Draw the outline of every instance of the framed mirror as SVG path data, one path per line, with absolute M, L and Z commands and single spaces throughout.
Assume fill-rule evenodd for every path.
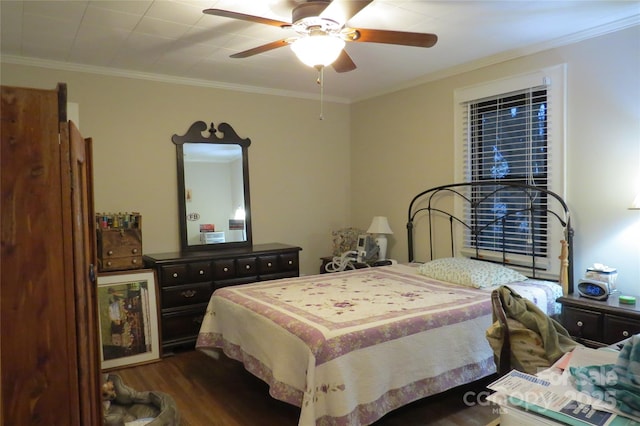
M 216 130 L 213 123 L 208 127 L 202 120 L 193 123 L 184 135 L 173 134 L 172 141 L 176 146 L 178 185 L 178 195 L 181 247 L 183 251 L 213 250 L 226 248 L 252 246 L 252 241 L 248 167 L 248 148 L 251 142 L 249 138 L 241 139 L 229 124 L 221 123 Z

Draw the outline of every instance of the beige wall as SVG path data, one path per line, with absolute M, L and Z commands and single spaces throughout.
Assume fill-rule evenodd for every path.
M 331 253 L 331 229 L 348 225 L 350 216 L 349 153 L 349 105 L 329 103 L 324 106 L 325 120 L 318 120 L 319 101 L 235 92 L 141 80 L 2 63 L 1 84 L 6 85 L 54 89 L 58 81 L 68 84 L 68 100 L 79 104 L 80 129 L 85 137 L 92 137 L 94 145 L 95 206 L 97 211 L 140 211 L 143 217 L 143 252 L 150 253 L 177 251 L 179 247 L 175 148 L 170 139 L 174 133 L 184 134 L 193 121 L 226 122 L 232 125 L 241 138 L 250 137 L 252 142 L 249 148 L 250 184 L 254 243 L 279 242 L 302 246 L 301 271 L 306 274 L 318 272 L 320 256 Z
M 367 228 L 373 215 L 388 215 L 394 235 L 390 236 L 388 257 L 406 261 L 406 209 L 413 194 L 429 187 L 454 181 L 453 98 L 454 89 L 562 63 L 567 63 L 567 200 L 573 212 L 577 277 L 595 260 L 619 269 L 619 287 L 624 291 L 640 294 L 640 212 L 626 210 L 640 183 L 640 29 L 636 27 L 436 81 L 350 105 L 326 104 L 324 121 L 318 121 L 319 101 L 237 92 L 16 65 L 2 64 L 1 84 L 51 88 L 60 80 L 69 85 L 69 101 L 79 103 L 81 131 L 94 139 L 96 210 L 139 210 L 143 215 L 144 249 L 146 253 L 178 250 L 177 201 L 175 154 L 170 135 L 185 132 L 194 120 L 229 122 L 241 137 L 251 137 L 250 168 L 254 239 L 256 243 L 278 241 L 302 246 L 302 273 L 316 273 L 320 256 L 329 254 L 331 247 L 330 230 L 347 225 Z
M 389 240 L 389 257 L 406 260 L 406 209 L 412 197 L 422 189 L 454 181 L 454 91 L 459 88 L 527 72 L 562 63 L 567 63 L 567 201 L 571 209 L 575 231 L 575 262 L 576 278 L 581 277 L 586 267 L 597 261 L 619 268 L 618 284 L 622 291 L 640 294 L 640 212 L 627 209 L 640 187 L 640 26 L 626 30 L 443 79 L 354 104 L 352 108 L 351 135 L 352 165 L 352 219 L 355 225 L 366 225 L 373 215 L 387 215 L 394 234 Z

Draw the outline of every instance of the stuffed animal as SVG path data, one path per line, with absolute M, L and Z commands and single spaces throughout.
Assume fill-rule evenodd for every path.
M 108 380 L 103 383 L 101 390 L 101 396 L 103 407 L 104 415 L 106 415 L 110 407 L 112 401 L 116 399 L 116 392 L 114 384 L 112 381 Z
M 106 381 L 102 386 L 102 400 L 105 401 L 110 401 L 116 398 L 116 393 L 114 383 L 111 381 Z

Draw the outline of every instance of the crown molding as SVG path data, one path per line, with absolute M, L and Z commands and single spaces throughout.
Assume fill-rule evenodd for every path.
M 96 66 L 28 57 L 12 55 L 0 55 L 0 63 L 30 66 L 74 72 L 88 73 L 114 77 L 129 78 L 173 84 L 193 86 L 258 94 L 296 98 L 317 100 L 318 95 L 309 93 L 274 89 L 256 86 L 244 85 L 200 79 L 189 78 L 114 68 Z M 331 102 L 349 104 L 350 100 L 346 98 L 325 96 L 324 100 Z

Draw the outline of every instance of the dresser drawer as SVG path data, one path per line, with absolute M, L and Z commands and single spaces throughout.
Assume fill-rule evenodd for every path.
M 604 343 L 611 344 L 615 343 L 628 338 L 635 334 L 640 333 L 640 320 L 621 317 L 608 314 L 604 316 L 604 335 L 603 333 Z
M 237 268 L 237 276 L 254 276 L 258 274 L 257 270 L 258 270 L 257 266 L 258 262 L 256 257 L 249 257 L 245 258 L 240 258 L 236 260 Z
M 188 271 L 190 282 L 199 282 L 212 281 L 213 277 L 213 270 L 211 262 L 196 262 L 188 264 Z
M 196 284 L 168 287 L 162 287 L 162 309 L 185 306 L 203 303 L 208 303 L 212 292 L 212 285 L 209 283 L 200 283 Z
M 122 257 L 111 257 L 99 259 L 99 270 L 104 272 L 113 271 L 117 271 L 134 269 L 138 269 L 143 267 L 143 261 L 142 254 L 138 256 Z
M 213 275 L 216 280 L 227 279 L 235 277 L 236 274 L 235 261 L 234 259 L 222 259 L 218 260 L 213 260 Z
M 563 306 L 563 324 L 571 336 L 596 341 L 601 341 L 603 327 L 602 324 L 602 313 L 571 307 Z
M 201 305 L 201 309 L 192 309 L 167 313 L 163 313 L 162 318 L 162 334 L 163 344 L 176 340 L 188 338 L 195 338 L 199 332 L 204 316 L 206 306 Z
M 266 274 L 277 273 L 279 265 L 278 262 L 278 255 L 270 255 L 268 256 L 262 256 L 258 257 L 258 270 L 259 274 Z
M 296 252 L 286 253 L 280 254 L 279 257 L 280 271 L 291 271 L 298 270 L 299 266 L 299 260 L 298 251 L 294 251 Z
M 162 287 L 170 286 L 174 286 L 190 282 L 189 281 L 189 269 L 187 264 L 176 264 L 174 265 L 169 265 L 160 267 L 160 283 Z
M 246 284 L 252 283 L 256 282 L 256 276 L 248 276 L 246 277 L 239 277 L 231 279 L 216 281 L 214 281 L 214 289 L 216 289 L 231 286 Z

